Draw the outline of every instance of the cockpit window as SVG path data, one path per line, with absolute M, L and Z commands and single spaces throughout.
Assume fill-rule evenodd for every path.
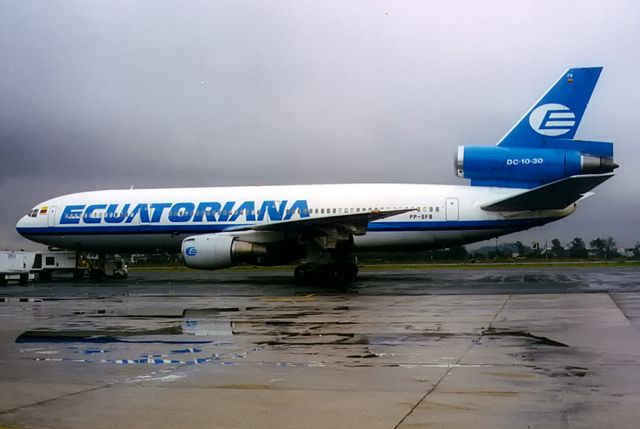
M 28 213 L 28 217 L 37 217 L 38 209 L 36 208 L 34 209 L 33 209 Z

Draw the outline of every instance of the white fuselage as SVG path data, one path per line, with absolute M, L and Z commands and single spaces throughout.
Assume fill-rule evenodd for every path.
M 343 184 L 339 185 L 309 185 L 116 190 L 77 193 L 51 199 L 38 205 L 17 223 L 18 232 L 29 239 L 51 246 L 95 252 L 178 251 L 185 236 L 231 231 L 237 228 L 307 218 L 314 219 L 375 210 L 416 209 L 402 214 L 369 223 L 366 234 L 353 236 L 355 251 L 386 249 L 393 250 L 438 248 L 477 241 L 541 225 L 571 214 L 576 209 L 574 204 L 563 210 L 554 210 L 501 213 L 485 211 L 480 206 L 522 192 L 522 189 L 462 186 L 407 184 Z M 262 239 L 269 241 L 269 233 Z

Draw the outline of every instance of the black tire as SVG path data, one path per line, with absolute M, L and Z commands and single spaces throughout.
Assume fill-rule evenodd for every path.
M 358 273 L 358 268 L 357 264 L 353 263 L 337 264 L 333 263 L 316 266 L 309 264 L 303 264 L 297 267 L 294 272 L 294 278 L 296 285 L 300 286 L 311 285 L 318 285 L 323 284 L 343 286 L 355 280 Z
M 353 263 L 345 263 L 347 264 L 342 264 L 338 266 L 338 279 L 344 282 L 350 282 L 356 280 L 359 269 L 357 264 Z
M 308 285 L 311 281 L 312 274 L 313 270 L 312 266 L 309 264 L 303 264 L 296 267 L 294 271 L 294 281 L 297 286 L 301 286 Z

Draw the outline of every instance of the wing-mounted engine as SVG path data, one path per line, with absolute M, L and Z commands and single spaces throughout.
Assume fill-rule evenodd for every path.
M 405 213 L 415 209 L 378 210 L 315 218 L 306 218 L 237 227 L 225 232 L 198 235 L 185 238 L 181 245 L 185 265 L 191 268 L 212 270 L 230 267 L 244 262 L 262 266 L 281 265 L 309 257 L 309 248 L 314 252 L 335 252 L 341 250 L 352 243 L 352 236 L 365 234 L 369 222 Z
M 227 268 L 238 264 L 242 262 L 249 262 L 261 265 L 266 265 L 267 260 L 272 257 L 274 252 L 270 250 L 267 244 L 241 240 L 238 236 L 225 234 L 204 234 L 186 238 L 182 244 L 182 252 L 184 259 L 185 265 L 191 268 L 204 269 L 210 269 L 208 270 Z
M 544 147 L 507 147 L 459 146 L 455 160 L 455 169 L 457 176 L 470 179 L 472 186 L 491 186 L 521 188 L 532 188 L 571 176 L 587 174 L 600 174 L 609 173 L 619 166 L 613 160 L 613 147 L 611 143 L 599 142 L 565 141 L 556 140 L 548 142 Z

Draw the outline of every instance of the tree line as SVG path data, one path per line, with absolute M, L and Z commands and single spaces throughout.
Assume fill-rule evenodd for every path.
M 562 258 L 566 257 L 575 258 L 585 258 L 589 256 L 589 250 L 586 246 L 584 240 L 579 237 L 575 237 L 566 247 L 562 246 L 560 241 L 556 238 L 551 241 L 550 253 L 557 258 Z M 610 259 L 618 256 L 616 241 L 611 237 L 606 238 L 595 238 L 589 242 L 590 248 L 595 254 L 596 257 L 602 259 Z M 640 243 L 636 243 L 633 252 L 635 256 L 640 256 Z
M 584 259 L 591 258 L 609 260 L 631 255 L 619 255 L 616 242 L 614 237 L 596 238 L 587 242 L 580 237 L 576 237 L 564 246 L 558 238 L 551 239 L 550 246 L 541 247 L 537 242 L 528 247 L 521 241 L 510 243 L 504 243 L 473 250 L 469 250 L 462 246 L 454 246 L 449 248 L 429 251 L 407 252 L 378 252 L 359 255 L 359 259 L 364 263 L 387 262 L 437 262 L 494 259 L 512 259 L 513 257 L 533 259 Z M 632 249 L 632 258 L 640 258 L 640 241 Z

